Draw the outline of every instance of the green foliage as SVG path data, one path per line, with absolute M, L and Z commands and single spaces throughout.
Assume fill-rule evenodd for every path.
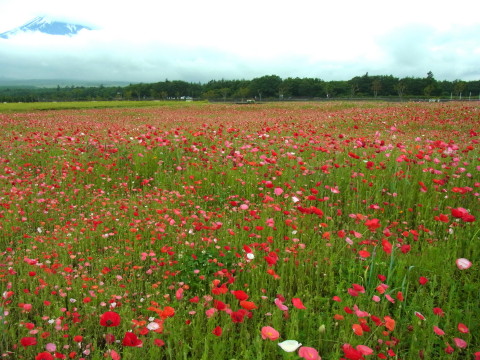
M 442 97 L 447 98 L 451 96 L 464 97 L 478 96 L 480 92 L 480 81 L 437 81 L 430 71 L 424 78 L 407 77 L 400 79 L 391 75 L 370 75 L 356 76 L 347 81 L 326 81 L 316 78 L 290 78 L 282 79 L 276 75 L 268 75 L 248 80 L 212 80 L 205 84 L 166 80 L 161 82 L 132 84 L 125 86 L 102 86 L 95 87 L 83 86 L 47 87 L 21 86 L 0 87 L 0 102 L 26 102 L 109 101 L 132 100 L 138 101 L 151 100 L 183 100 L 187 98 L 215 100 L 220 101 L 233 100 L 237 101 L 255 97 L 260 100 L 273 99 L 300 99 L 317 98 L 374 97 Z

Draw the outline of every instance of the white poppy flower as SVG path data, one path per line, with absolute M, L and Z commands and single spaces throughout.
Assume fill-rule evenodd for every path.
M 156 330 L 160 328 L 160 325 L 158 323 L 154 322 L 150 322 L 147 326 L 147 329 L 151 331 L 152 331 Z
M 282 349 L 283 350 L 287 352 L 293 352 L 297 350 L 302 344 L 295 340 L 286 340 L 278 344 L 278 347 L 279 345 Z

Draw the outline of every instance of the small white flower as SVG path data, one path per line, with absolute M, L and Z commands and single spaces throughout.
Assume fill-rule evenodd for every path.
M 282 349 L 283 350 L 287 352 L 293 352 L 297 350 L 302 344 L 295 340 L 286 340 L 278 344 L 278 347 L 279 345 Z
M 246 255 L 247 259 L 252 260 L 256 257 L 255 256 L 253 253 L 247 253 Z

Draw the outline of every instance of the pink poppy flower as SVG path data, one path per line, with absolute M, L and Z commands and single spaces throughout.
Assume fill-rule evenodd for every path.
M 363 354 L 361 355 L 369 355 L 373 354 L 374 350 L 368 347 L 369 346 L 362 345 L 358 345 L 357 347 L 356 345 L 356 350 L 357 350 Z
M 459 270 L 465 270 L 471 267 L 472 265 L 472 264 L 468 259 L 464 258 L 459 258 L 456 260 L 456 264 Z
M 279 309 L 283 311 L 287 311 L 288 309 L 289 308 L 285 305 L 283 303 L 280 299 L 276 298 L 274 302 L 275 302 L 275 304 Z
M 469 329 L 465 324 L 461 323 L 459 323 L 457 327 L 460 332 L 465 333 L 469 333 Z
M 468 344 L 467 343 L 465 340 L 458 338 L 454 338 L 455 345 L 459 348 L 464 349 L 462 348 L 466 348 Z
M 321 358 L 319 355 L 317 350 L 311 347 L 307 347 L 303 346 L 299 348 L 298 354 L 299 356 L 307 360 L 321 360 Z
M 274 341 L 278 339 L 280 336 L 279 332 L 272 327 L 268 326 L 264 326 L 261 330 L 261 335 L 264 340 L 267 339 Z
M 442 336 L 446 333 L 443 330 L 436 326 L 433 326 L 433 330 L 435 333 L 436 334 L 440 336 Z

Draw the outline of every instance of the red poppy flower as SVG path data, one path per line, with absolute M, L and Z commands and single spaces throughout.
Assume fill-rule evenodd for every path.
M 73 341 L 78 343 L 83 341 L 83 336 L 79 335 L 75 335 L 73 339 L 75 340 Z
M 52 360 L 55 358 L 49 352 L 45 351 L 45 352 L 38 353 L 35 357 L 35 360 Z
M 200 299 L 198 296 L 196 296 L 194 297 L 190 299 L 189 298 L 189 302 L 194 303 L 198 303 Z
M 37 341 L 35 337 L 23 337 L 20 341 L 21 345 L 25 347 L 30 346 L 36 345 L 37 343 Z
M 448 343 L 446 343 L 446 348 L 444 349 L 445 353 L 450 354 L 452 354 L 454 351 L 453 347 L 450 347 L 452 346 Z
M 363 356 L 362 352 L 359 351 L 354 348 L 349 344 L 344 344 L 342 347 L 343 353 L 344 351 L 344 355 L 347 359 L 354 360 L 360 360 L 364 359 Z
M 225 310 L 227 309 L 227 305 L 223 302 L 219 300 L 214 300 L 214 305 L 215 309 L 217 309 L 219 311 Z
M 393 331 L 394 331 L 396 322 L 395 321 L 395 320 L 388 316 L 385 316 L 384 318 L 385 322 L 385 326 L 388 330 Z
M 392 243 L 391 243 L 386 239 L 382 239 L 382 246 L 385 253 L 390 254 L 391 254 L 393 247 Z
M 144 345 L 143 344 L 142 340 L 138 339 L 138 338 L 134 333 L 130 332 L 126 332 L 124 337 L 122 343 L 123 346 L 134 347 L 141 347 Z
M 115 342 L 115 336 L 112 334 L 105 334 L 104 337 L 107 344 L 111 344 Z
M 292 302 L 293 306 L 299 309 L 306 309 L 306 308 L 300 298 L 292 298 Z
M 212 332 L 214 335 L 218 337 L 222 335 L 222 331 L 223 333 L 222 327 L 218 326 L 216 326 Z
M 245 309 L 248 310 L 252 310 L 257 308 L 256 304 L 254 302 L 243 300 L 244 301 L 240 301 L 240 306 Z
M 249 298 L 249 295 L 245 292 L 241 290 L 230 291 L 237 299 L 237 300 L 241 301 L 246 300 Z
M 439 307 L 435 307 L 434 306 L 433 311 L 434 314 L 442 317 L 446 315 L 445 314 L 444 311 L 440 308 Z
M 353 324 L 352 327 L 353 332 L 358 336 L 364 335 L 363 334 L 363 330 L 360 324 Z
M 100 320 L 100 324 L 101 326 L 110 327 L 115 327 L 119 325 L 120 325 L 121 319 L 120 315 L 117 313 L 113 311 L 108 311 L 101 315 Z
M 356 291 L 361 293 L 365 293 L 365 288 L 361 285 L 354 283 L 353 285 L 352 283 L 352 288 Z
M 234 323 L 241 323 L 245 320 L 244 319 L 245 316 L 250 317 L 253 315 L 248 311 L 244 309 L 240 309 L 240 310 L 233 312 L 230 314 L 231 318 Z
M 165 342 L 161 339 L 155 339 L 154 342 L 155 345 L 159 347 L 161 347 L 165 345 Z
M 419 312 L 415 311 L 414 313 L 415 315 L 416 316 L 421 320 L 425 321 L 426 319 L 423 314 L 422 314 Z
M 429 280 L 425 277 L 421 276 L 419 279 L 420 286 L 421 285 L 425 285 L 428 281 Z
M 381 319 L 373 315 L 370 316 L 370 317 L 373 322 L 378 326 L 380 326 L 384 324 L 381 320 Z
M 357 253 L 359 253 L 360 257 L 365 258 L 367 258 L 371 256 L 371 253 L 369 251 L 365 250 L 361 250 Z
M 468 210 L 460 207 L 458 208 L 452 208 L 451 211 L 451 215 L 456 218 L 462 219 L 465 222 L 473 222 L 475 221 L 475 217 L 468 212 Z
M 380 220 L 375 218 L 373 219 L 369 219 L 365 221 L 364 225 L 368 227 L 371 232 L 373 232 L 378 228 L 381 226 L 380 221 Z

